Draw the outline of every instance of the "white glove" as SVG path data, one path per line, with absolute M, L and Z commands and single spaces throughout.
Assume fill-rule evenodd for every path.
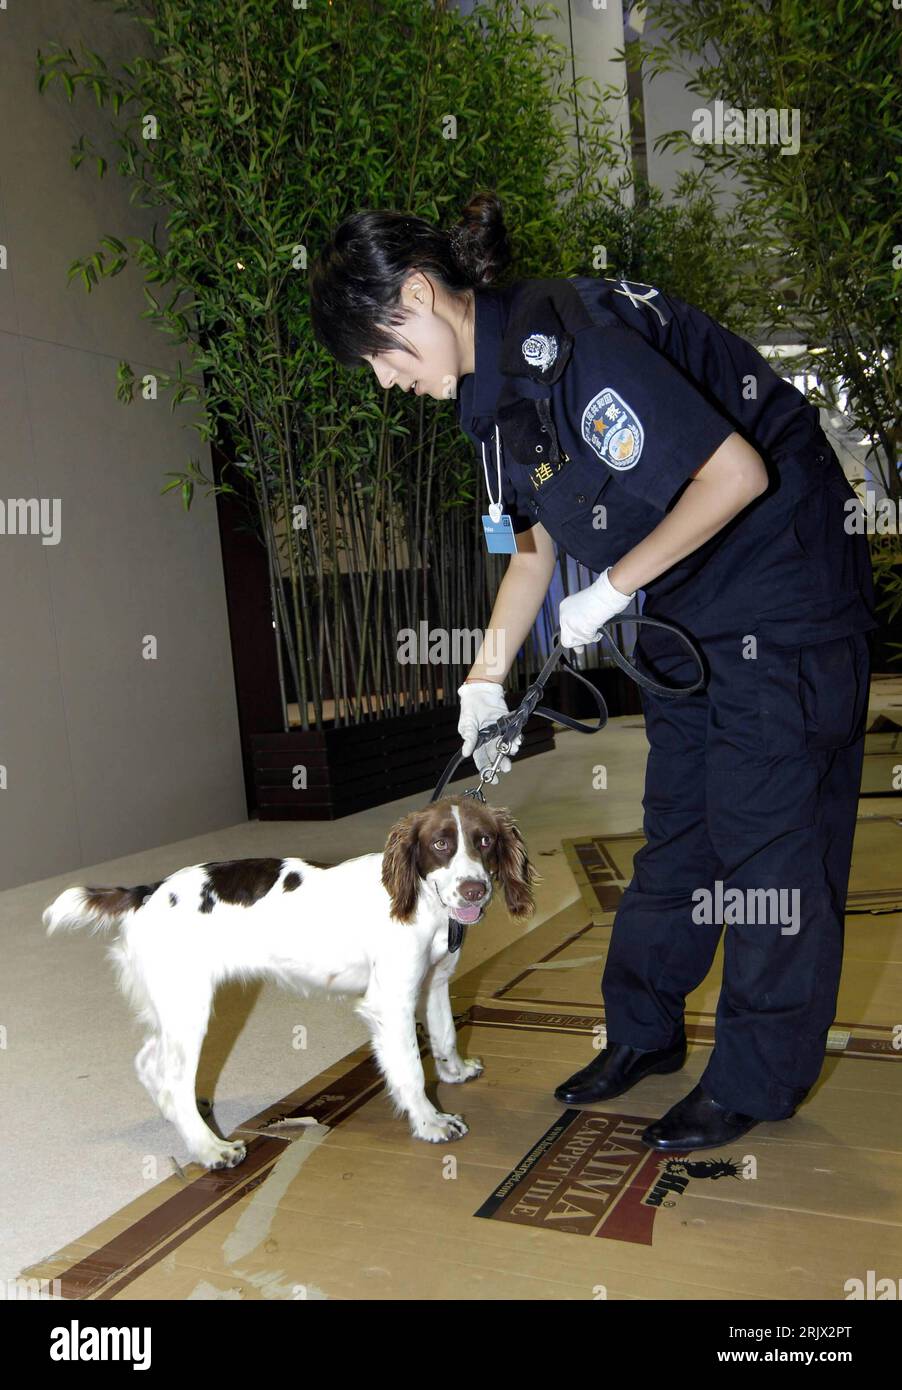
M 581 654 L 585 644 L 594 640 L 599 628 L 629 605 L 635 594 L 624 595 L 612 585 L 608 577 L 609 569 L 605 569 L 598 579 L 584 589 L 563 599 L 559 607 L 559 623 L 562 646 Z
M 474 680 L 461 685 L 458 690 L 461 706 L 461 715 L 457 730 L 463 741 L 462 753 L 464 757 L 473 756 L 476 765 L 480 772 L 491 767 L 497 757 L 499 740 L 495 738 L 475 749 L 479 730 L 509 713 L 501 684 L 490 680 Z M 499 765 L 499 772 L 511 771 L 511 760 L 506 754 Z M 522 741 L 522 732 L 513 743 L 511 751 L 516 754 Z M 489 781 L 493 784 L 499 783 L 497 772 Z

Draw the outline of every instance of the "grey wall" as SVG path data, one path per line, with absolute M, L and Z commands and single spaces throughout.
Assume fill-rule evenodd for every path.
M 80 54 L 79 38 L 108 61 L 128 61 L 146 40 L 139 26 L 91 0 L 11 0 L 0 12 L 0 240 L 8 258 L 0 284 L 0 519 L 11 498 L 59 499 L 60 543 L 44 544 L 40 534 L 0 534 L 0 780 L 0 889 L 235 823 L 246 817 L 215 501 L 200 494 L 187 515 L 175 495 L 160 496 L 167 470 L 181 470 L 194 454 L 210 477 L 209 450 L 189 425 L 191 406 L 170 413 L 168 397 L 122 405 L 115 397 L 116 362 L 127 359 L 137 374 L 174 370 L 178 350 L 144 319 L 141 269 L 132 267 L 88 294 L 79 281 L 65 281 L 70 261 L 95 251 L 101 234 L 148 236 L 162 213 L 129 205 L 127 184 L 115 171 L 116 150 L 92 95 L 79 90 L 71 107 L 59 83 L 37 92 L 34 55 L 55 40 Z M 96 139 L 113 166 L 102 181 L 86 161 L 78 171 L 70 165 L 70 145 L 83 130 Z M 158 640 L 157 660 L 143 660 L 142 645 L 148 633 Z
M 624 28 L 619 0 L 609 0 L 605 6 L 592 4 L 592 0 L 569 0 L 569 4 L 557 4 L 559 16 L 551 15 L 536 26 L 548 30 L 570 55 L 575 76 L 597 83 L 599 89 L 604 90 L 611 84 L 620 87 L 624 81 L 623 64 L 613 56 L 623 45 Z M 629 113 L 626 99 L 608 98 L 605 105 L 612 127 L 622 135 L 628 131 Z M 568 108 L 567 117 L 572 120 L 572 108 Z M 616 165 L 607 172 L 614 174 Z
M 645 72 L 643 76 L 643 88 L 649 181 L 661 189 L 668 201 L 681 172 L 701 169 L 700 163 L 690 150 L 677 152 L 672 149 L 655 150 L 655 140 L 666 132 L 677 129 L 689 132 L 694 124 L 693 111 L 707 105 L 699 95 L 686 89 L 684 76 L 680 73 L 662 72 L 652 79 Z M 662 36 L 651 17 L 646 17 L 641 35 L 646 43 L 661 42 Z M 720 185 L 726 206 L 732 199 L 729 189 L 729 180 L 724 180 Z

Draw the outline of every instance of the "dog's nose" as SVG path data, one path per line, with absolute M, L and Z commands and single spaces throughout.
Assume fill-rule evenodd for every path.
M 486 896 L 487 886 L 483 880 L 469 879 L 461 881 L 458 888 L 461 898 L 467 902 L 474 903 L 480 902 Z

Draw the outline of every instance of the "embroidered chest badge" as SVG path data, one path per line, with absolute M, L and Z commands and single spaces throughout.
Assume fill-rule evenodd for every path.
M 558 344 L 555 336 L 535 333 L 528 336 L 522 344 L 522 354 L 528 364 L 543 371 L 553 364 L 558 354 Z
M 582 437 L 587 441 L 602 460 L 615 470 L 625 470 L 634 467 L 640 457 L 644 440 L 644 431 L 636 415 L 617 392 L 610 388 L 605 388 L 590 400 L 583 411 L 581 426 Z

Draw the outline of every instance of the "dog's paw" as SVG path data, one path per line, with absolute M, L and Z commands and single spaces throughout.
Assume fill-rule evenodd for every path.
M 450 1084 L 460 1084 L 480 1076 L 484 1070 L 484 1065 L 481 1059 L 476 1057 L 459 1058 L 440 1061 L 436 1061 L 436 1071 L 440 1081 Z
M 417 1122 L 413 1130 L 414 1137 L 429 1142 L 436 1143 L 451 1142 L 462 1137 L 468 1133 L 468 1127 L 461 1115 L 441 1112 L 435 1112 L 434 1117 L 427 1120 Z
M 195 1154 L 195 1160 L 210 1169 L 232 1168 L 243 1162 L 246 1156 L 246 1145 L 240 1141 L 219 1141 L 212 1139 L 209 1145 L 202 1152 Z

